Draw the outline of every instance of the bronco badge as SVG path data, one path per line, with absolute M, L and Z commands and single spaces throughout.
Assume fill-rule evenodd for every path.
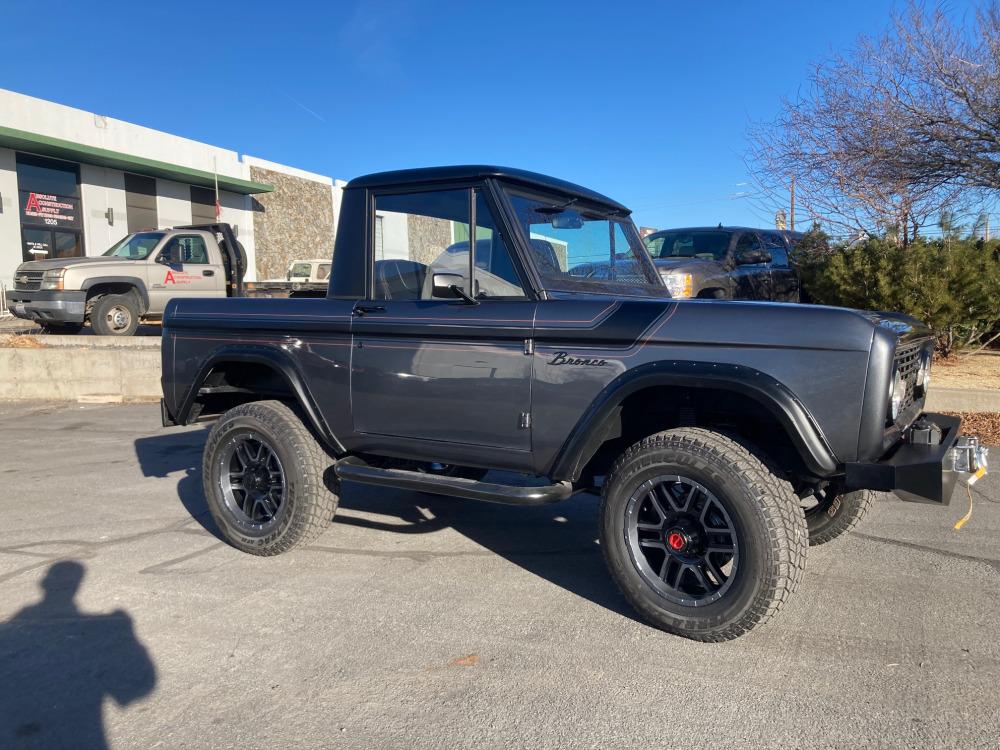
M 599 367 L 607 365 L 606 360 L 595 358 L 580 358 L 569 356 L 565 351 L 556 351 L 552 359 L 546 364 L 553 365 L 574 365 Z

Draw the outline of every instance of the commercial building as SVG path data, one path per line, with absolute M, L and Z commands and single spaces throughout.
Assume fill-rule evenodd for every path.
M 295 258 L 331 256 L 343 181 L 274 163 L 119 120 L 0 89 L 0 283 L 11 289 L 14 272 L 19 263 L 30 259 L 99 255 L 131 231 L 216 221 L 216 180 L 218 185 L 221 220 L 233 225 L 248 255 L 248 280 L 283 277 L 289 262 Z

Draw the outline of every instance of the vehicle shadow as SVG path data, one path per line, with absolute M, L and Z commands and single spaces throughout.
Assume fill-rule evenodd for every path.
M 151 693 L 156 685 L 156 669 L 145 646 L 136 637 L 131 617 L 123 609 L 101 614 L 84 613 L 74 601 L 85 574 L 85 567 L 77 561 L 59 561 L 50 566 L 41 583 L 43 599 L 25 607 L 0 625 L 0 748 L 104 748 L 108 746 L 103 723 L 103 702 L 107 696 L 124 707 Z
M 425 534 L 449 528 L 527 571 L 600 606 L 636 621 L 641 621 L 617 589 L 606 568 L 598 542 L 598 499 L 592 494 L 580 494 L 560 503 L 541 506 L 511 506 L 348 483 L 343 483 L 335 525 L 345 525 L 396 534 Z M 331 469 L 327 472 L 326 483 L 331 487 L 336 480 Z M 391 522 L 371 518 L 370 514 L 393 518 Z
M 223 540 L 222 534 L 212 519 L 204 498 L 201 466 L 203 449 L 209 433 L 207 425 L 196 429 L 172 430 L 148 437 L 139 438 L 134 441 L 134 448 L 143 475 L 147 477 L 167 477 L 178 472 L 184 472 L 177 485 L 178 497 L 186 510 L 203 528 L 218 539 Z
M 597 540 L 597 501 L 593 495 L 579 495 L 556 505 L 525 507 L 509 506 L 346 483 L 341 488 L 340 510 L 334 520 L 333 535 L 337 525 L 348 525 L 377 533 L 424 534 L 450 528 L 514 564 L 577 595 L 631 619 L 638 619 L 608 576 Z M 204 429 L 172 431 L 135 440 L 135 450 L 144 476 L 165 477 L 184 471 L 176 492 L 187 512 L 215 537 L 223 539 L 209 513 L 202 491 L 201 456 L 208 431 Z M 336 485 L 337 481 L 331 466 L 325 478 L 328 488 Z M 372 513 L 387 520 L 371 518 Z

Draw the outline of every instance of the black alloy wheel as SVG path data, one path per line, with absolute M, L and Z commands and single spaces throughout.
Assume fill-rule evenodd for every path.
M 278 455 L 263 436 L 248 429 L 231 436 L 222 449 L 220 459 L 224 468 L 219 477 L 220 487 L 226 508 L 235 523 L 246 533 L 252 535 L 266 535 L 276 525 L 278 518 L 284 507 L 287 490 L 285 473 Z
M 661 475 L 643 483 L 633 492 L 626 509 L 626 540 L 633 562 L 647 583 L 667 599 L 683 606 L 701 606 L 718 600 L 726 593 L 739 566 L 740 546 L 736 528 L 723 502 L 705 487 L 692 479 L 678 475 Z

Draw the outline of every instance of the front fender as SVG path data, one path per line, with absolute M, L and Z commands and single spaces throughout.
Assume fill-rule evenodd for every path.
M 109 276 L 105 277 L 88 277 L 81 285 L 82 291 L 88 291 L 93 287 L 102 284 L 127 284 L 134 287 L 141 301 L 143 314 L 149 307 L 149 297 L 145 282 L 140 277 L 120 276 Z
M 803 405 L 787 387 L 769 375 L 746 366 L 692 361 L 656 361 L 627 371 L 609 383 L 598 395 L 578 421 L 555 461 L 550 476 L 555 480 L 576 480 L 603 440 L 607 421 L 628 396 L 646 388 L 665 386 L 727 390 L 753 399 L 777 419 L 788 435 L 808 470 L 818 476 L 828 476 L 836 474 L 839 462 L 818 425 Z

